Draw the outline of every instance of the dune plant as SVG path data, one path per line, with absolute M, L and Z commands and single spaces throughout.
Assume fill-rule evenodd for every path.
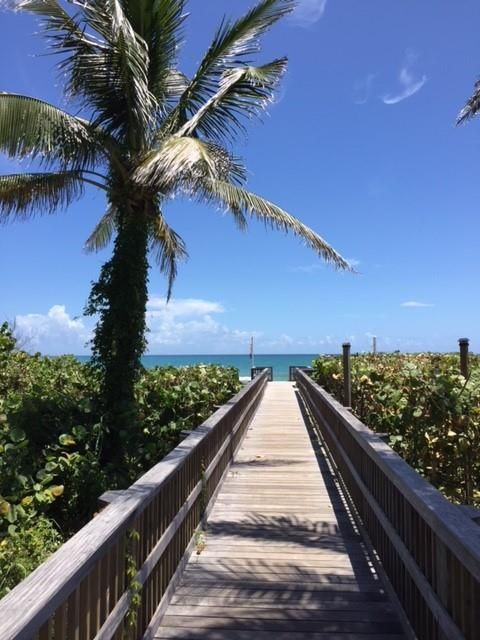
M 452 500 L 469 504 L 480 505 L 480 357 L 470 355 L 470 374 L 467 380 L 460 373 L 458 355 L 442 354 L 399 354 L 357 355 L 352 358 L 352 407 L 355 414 L 373 430 L 388 434 L 390 445 L 409 463 Z M 342 397 L 343 378 L 341 358 L 319 357 L 313 364 L 313 374 L 316 381 L 338 398 Z
M 39 171 L 0 177 L 0 216 L 2 220 L 52 213 L 81 197 L 87 184 L 102 190 L 108 207 L 85 244 L 88 250 L 97 251 L 113 240 L 113 256 L 105 263 L 93 288 L 85 311 L 99 318 L 93 340 L 93 359 L 103 373 L 103 396 L 110 433 L 109 452 L 120 451 L 121 437 L 137 420 L 133 389 L 141 369 L 140 358 L 145 348 L 145 325 L 150 248 L 167 280 L 169 298 L 179 262 L 187 257 L 185 242 L 166 221 L 165 214 L 170 198 L 184 197 L 212 204 L 231 213 L 240 229 L 244 229 L 250 216 L 274 228 L 297 235 L 323 259 L 344 270 L 350 265 L 321 237 L 283 209 L 246 189 L 246 169 L 231 149 L 235 136 L 245 128 L 245 120 L 263 113 L 288 65 L 285 57 L 255 66 L 252 62 L 262 37 L 271 27 L 295 8 L 295 0 L 262 0 L 238 20 L 223 20 L 192 78 L 178 70 L 178 58 L 186 15 L 183 0 L 23 0 L 13 3 L 16 10 L 37 15 L 49 50 L 59 56 L 58 69 L 76 116 L 33 97 L 0 93 L 0 151 L 14 158 L 30 158 Z

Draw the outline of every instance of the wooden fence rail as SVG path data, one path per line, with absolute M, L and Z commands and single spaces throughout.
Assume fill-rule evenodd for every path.
M 179 573 L 187 549 L 207 507 L 231 461 L 267 384 L 267 371 L 256 377 L 231 400 L 219 409 L 158 464 L 150 470 L 69 540 L 50 558 L 0 601 L 0 640 L 132 640 L 153 638 L 155 624 L 166 605 L 175 578 Z
M 321 432 L 330 454 L 366 532 L 383 565 L 384 570 L 415 633 L 420 640 L 473 640 L 480 638 L 480 529 L 461 509 L 450 503 L 431 485 L 418 474 L 376 435 L 333 398 L 301 371 L 297 370 L 295 375 L 300 392 Z

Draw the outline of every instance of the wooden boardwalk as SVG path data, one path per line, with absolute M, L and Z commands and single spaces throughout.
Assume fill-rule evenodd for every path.
M 325 459 L 315 452 L 297 400 L 293 383 L 270 383 L 208 519 L 208 530 L 197 539 L 197 546 L 154 638 L 221 640 L 399 640 L 405 637 L 395 611 L 374 571 Z

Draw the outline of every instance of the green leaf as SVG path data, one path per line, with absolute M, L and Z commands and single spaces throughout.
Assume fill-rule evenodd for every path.
M 463 108 L 460 112 L 457 118 L 457 124 L 461 124 L 472 118 L 480 112 L 480 81 L 477 81 L 474 86 L 474 90 L 471 96 Z
M 76 445 L 76 441 L 75 440 L 70 434 L 63 434 L 59 436 L 59 443 L 63 446 L 72 446 Z
M 0 151 L 13 158 L 39 158 L 47 165 L 57 162 L 64 164 L 76 164 L 84 168 L 93 164 L 100 150 L 98 135 L 88 122 L 72 116 L 52 105 L 32 97 L 0 92 Z
M 18 443 L 24 440 L 25 440 L 26 436 L 25 432 L 23 430 L 19 429 L 12 429 L 10 432 L 10 438 L 14 443 Z
M 144 186 L 150 185 L 163 192 L 167 192 L 182 184 L 188 189 L 195 191 L 197 181 L 207 179 L 218 180 L 233 180 L 241 182 L 245 176 L 245 169 L 235 158 L 219 145 L 188 136 L 172 136 L 162 141 L 161 146 L 148 153 L 133 175 L 135 181 Z
M 150 222 L 150 227 L 151 247 L 155 254 L 156 261 L 160 268 L 161 272 L 166 273 L 168 284 L 167 297 L 167 301 L 171 298 L 173 284 L 177 274 L 177 262 L 180 260 L 186 260 L 188 257 L 185 244 L 183 240 L 167 223 L 160 210 L 157 215 L 153 217 Z
M 117 226 L 119 215 L 117 208 L 110 205 L 106 212 L 100 220 L 85 243 L 84 248 L 87 253 L 96 252 L 106 247 L 112 238 Z
M 203 196 L 205 200 L 219 203 L 225 206 L 232 212 L 239 211 L 247 214 L 262 221 L 273 228 L 286 232 L 292 232 L 297 236 L 305 241 L 307 245 L 315 251 L 326 261 L 331 263 L 338 269 L 353 270 L 347 261 L 339 254 L 321 237 L 293 216 L 272 203 L 238 186 L 219 180 L 206 179 L 202 182 Z
M 17 507 L 14 505 L 10 505 L 10 507 L 5 517 L 9 523 L 12 523 L 16 522 L 17 518 Z
M 58 485 L 50 487 L 50 490 L 51 494 L 55 497 L 60 497 L 64 492 L 64 485 Z
M 10 512 L 11 506 L 9 502 L 4 499 L 0 497 L 0 516 L 7 517 L 8 513 Z
M 66 208 L 83 194 L 84 182 L 82 174 L 76 171 L 67 171 L 60 173 L 17 174 L 0 176 L 0 221 L 6 221 L 12 217 L 26 218 L 36 213 L 47 214 L 55 212 L 59 208 Z
M 264 112 L 269 103 L 273 100 L 275 89 L 286 70 L 287 64 L 287 58 L 281 58 L 262 66 L 246 66 L 225 70 L 220 80 L 218 89 L 178 131 L 176 135 L 181 136 L 190 136 L 197 130 L 206 134 L 211 129 L 215 128 L 215 121 L 224 123 L 216 137 L 224 138 L 229 130 L 228 124 L 231 123 L 238 128 L 240 124 L 238 117 L 251 118 Z
M 233 23 L 224 20 L 217 31 L 190 84 L 180 99 L 178 106 L 165 126 L 171 131 L 177 130 L 194 114 L 218 91 L 220 80 L 229 69 L 243 66 L 259 48 L 259 38 L 265 34 L 269 28 L 295 8 L 296 4 L 295 0 L 262 0 L 253 8 Z M 242 127 L 233 109 L 227 111 L 219 109 L 208 112 L 208 117 L 203 118 L 198 131 L 211 138 L 224 139 L 231 127 L 237 129 Z

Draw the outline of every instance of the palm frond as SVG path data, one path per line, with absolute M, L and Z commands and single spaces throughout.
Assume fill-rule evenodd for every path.
M 86 241 L 83 249 L 88 253 L 97 252 L 107 246 L 113 236 L 117 226 L 118 218 L 118 210 L 111 204 Z
M 50 47 L 54 52 L 70 55 L 74 55 L 80 51 L 84 53 L 93 55 L 101 50 L 106 51 L 107 47 L 93 33 L 87 33 L 85 26 L 81 22 L 79 13 L 73 16 L 66 12 L 57 0 L 22 0 L 15 5 L 15 10 L 29 12 L 41 18 L 40 25 L 43 33 L 48 39 Z M 67 0 L 74 5 L 79 4 L 74 0 Z
M 261 114 L 272 100 L 275 90 L 287 67 L 287 58 L 282 58 L 261 66 L 247 66 L 227 70 L 222 76 L 218 90 L 180 129 L 177 135 L 191 135 L 197 129 L 205 135 L 217 137 L 220 131 L 222 137 L 227 137 L 229 130 L 241 127 L 240 118 Z
M 53 173 L 17 174 L 0 176 L 0 221 L 5 222 L 13 218 L 27 219 L 36 213 L 45 214 L 50 214 L 61 208 L 65 209 L 76 199 L 82 197 L 84 184 L 82 174 L 77 171 L 65 171 Z
M 250 63 L 250 57 L 259 50 L 259 38 L 275 23 L 293 10 L 297 4 L 297 0 L 261 0 L 257 5 L 236 21 L 231 23 L 224 19 L 214 38 L 189 86 L 182 96 L 177 107 L 165 125 L 174 131 L 180 127 L 210 99 L 218 90 L 220 80 L 226 70 Z M 224 124 L 214 129 L 217 138 L 224 137 Z M 214 132 L 210 131 L 209 136 Z
M 96 106 L 98 123 L 105 127 L 109 132 L 117 131 L 125 136 L 131 144 L 138 145 L 147 135 L 148 130 L 152 127 L 157 108 L 157 103 L 148 86 L 149 63 L 150 61 L 147 43 L 133 28 L 124 12 L 120 0 L 91 0 L 82 6 L 84 19 L 87 25 L 100 35 L 107 47 L 107 50 L 82 60 L 78 54 L 71 68 L 72 72 L 71 88 L 79 91 L 87 97 L 89 104 Z
M 175 84 L 173 80 L 180 80 L 180 74 L 173 74 L 177 64 L 178 52 L 182 38 L 182 29 L 186 15 L 184 11 L 185 0 L 121 0 L 126 15 L 136 33 L 140 35 L 147 43 L 150 61 L 148 74 L 150 91 L 154 94 L 161 106 L 173 96 L 178 98 L 187 86 L 184 81 Z
M 153 122 L 158 105 L 148 87 L 149 57 L 147 44 L 133 29 L 124 12 L 120 0 L 91 0 L 87 2 L 71 1 L 79 12 L 73 17 L 69 16 L 55 0 L 24 0 L 19 4 L 20 9 L 32 12 L 40 16 L 52 51 L 63 56 L 58 68 L 66 75 L 66 92 L 83 101 L 83 105 L 94 114 L 93 123 L 110 134 L 119 134 L 132 145 L 140 146 Z
M 135 172 L 133 178 L 137 183 L 154 188 L 165 194 L 171 192 L 177 185 L 182 184 L 184 190 L 189 189 L 194 190 L 198 181 L 206 178 L 237 181 L 242 182 L 245 178 L 245 171 L 241 163 L 224 149 L 218 145 L 191 137 L 177 137 L 173 136 L 163 141 L 158 149 L 149 154 Z
M 167 277 L 168 288 L 167 293 L 167 301 L 170 299 L 174 282 L 178 271 L 178 261 L 187 259 L 188 255 L 184 241 L 167 223 L 161 212 L 159 210 L 157 215 L 152 217 L 150 226 L 151 244 L 151 248 L 155 253 L 155 257 L 160 269 Z
M 338 253 L 320 236 L 293 216 L 267 200 L 242 188 L 223 181 L 206 180 L 203 186 L 203 198 L 225 207 L 232 212 L 241 211 L 263 222 L 270 227 L 287 233 L 291 232 L 303 240 L 311 248 L 327 262 L 333 264 L 337 269 L 352 270 L 348 262 Z
M 173 101 L 177 102 L 180 97 L 189 85 L 189 80 L 187 76 L 178 70 L 170 69 L 162 77 L 161 81 L 162 83 L 160 92 L 160 87 L 155 88 L 155 94 L 159 101 L 161 100 L 161 91 L 163 95 L 162 103 L 170 103 Z
M 16 94 L 0 93 L 0 151 L 11 157 L 22 158 L 40 159 L 47 165 L 57 162 L 83 167 L 94 165 L 101 151 L 100 136 L 86 121 L 70 115 L 52 105 L 37 99 Z
M 474 86 L 474 91 L 472 95 L 467 102 L 459 114 L 457 118 L 457 125 L 463 123 L 472 118 L 480 112 L 480 81 L 477 81 Z
M 42 18 L 41 26 L 46 35 L 56 38 L 59 33 L 74 35 L 86 45 L 99 46 L 100 43 L 94 41 L 94 39 L 89 39 L 78 23 L 77 20 L 66 12 L 57 0 L 22 0 L 15 4 L 15 10 L 29 12 L 34 14 Z

